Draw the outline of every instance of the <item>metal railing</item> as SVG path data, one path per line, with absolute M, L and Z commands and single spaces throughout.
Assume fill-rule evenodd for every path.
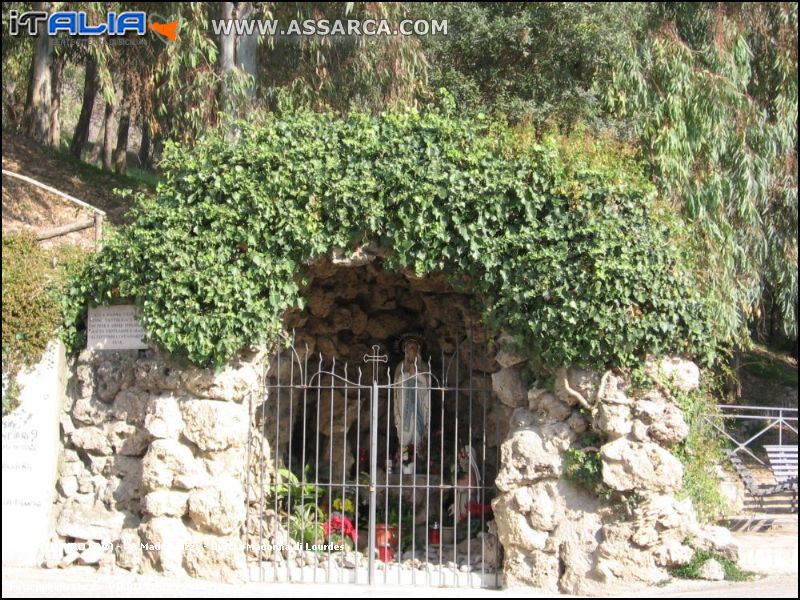
M 768 444 L 789 445 L 797 445 L 798 408 L 728 405 L 718 405 L 720 415 L 706 417 L 710 424 L 736 446 L 731 453 L 745 453 L 761 465 L 766 466 L 763 453 L 759 450 Z
M 487 429 L 499 426 L 486 420 L 492 388 L 473 384 L 471 346 L 423 363 L 420 359 L 391 368 L 379 345 L 363 356 L 363 365 L 352 369 L 348 364 L 318 356 L 311 360 L 307 347 L 299 353 L 292 343 L 276 352 L 266 371 L 264 397 L 252 402 L 251 448 L 259 449 L 266 440 L 270 452 L 253 451 L 248 458 L 248 559 L 256 564 L 259 580 L 310 582 L 498 587 L 500 551 L 494 535 L 490 505 L 499 458 L 498 448 L 488 454 Z M 459 359 L 462 350 L 470 353 L 466 363 Z
M 94 227 L 95 248 L 99 250 L 102 244 L 103 227 L 103 223 L 106 216 L 105 212 L 83 201 L 61 191 L 53 187 L 21 174 L 2 169 L 2 174 L 25 182 L 40 188 L 70 202 L 79 206 L 93 211 L 94 215 L 92 219 L 82 221 L 54 228 L 48 231 L 42 232 L 37 235 L 37 240 L 41 241 Z

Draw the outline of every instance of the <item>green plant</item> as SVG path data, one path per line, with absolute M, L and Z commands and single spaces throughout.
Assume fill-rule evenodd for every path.
M 688 436 L 671 450 L 680 461 L 684 469 L 681 496 L 691 498 L 699 520 L 703 522 L 712 522 L 726 515 L 727 506 L 720 492 L 716 466 L 722 462 L 724 454 L 724 439 L 713 423 L 719 421 L 719 415 L 714 396 L 715 383 L 708 375 L 701 383 L 700 387 L 690 392 L 684 392 L 669 382 L 665 382 L 665 387 L 681 409 L 689 430 Z
M 51 250 L 43 249 L 30 234 L 4 235 L 2 237 L 2 354 L 3 392 L 3 415 L 15 408 L 19 392 L 15 380 L 20 368 L 34 364 L 39 360 L 48 343 L 55 335 L 60 323 L 60 295 L 64 280 L 70 273 L 74 273 L 86 256 L 85 251 L 69 245 Z
M 306 482 L 310 477 L 310 473 L 311 469 L 310 465 L 306 465 L 303 470 L 303 477 L 302 481 L 296 474 L 285 468 L 279 468 L 277 480 L 275 487 L 275 492 L 280 503 L 286 508 L 293 505 L 295 506 L 302 503 L 315 502 L 320 498 L 323 493 L 322 487 Z
M 671 572 L 673 576 L 684 579 L 700 579 L 700 567 L 708 560 L 713 559 L 717 561 L 722 565 L 725 575 L 725 580 L 730 581 L 746 581 L 752 579 L 754 575 L 752 572 L 745 571 L 739 568 L 736 563 L 724 557 L 706 550 L 697 549 L 691 561 L 685 565 L 672 568 Z
M 235 141 L 223 130 L 213 131 L 191 149 L 168 143 L 162 165 L 165 174 L 154 196 L 140 195 L 131 220 L 72 282 L 64 309 L 67 342 L 78 344 L 88 306 L 126 299 L 142 306 L 142 324 L 155 342 L 202 365 L 221 365 L 244 346 L 270 341 L 279 330 L 285 310 L 302 305 L 301 291 L 306 265 L 337 247 L 350 249 L 374 240 L 392 251 L 383 266 L 393 270 L 410 268 L 420 276 L 442 271 L 457 289 L 470 288 L 481 300 L 488 324 L 514 331 L 522 348 L 546 367 L 580 363 L 628 365 L 648 353 L 683 352 L 710 358 L 718 341 L 712 335 L 705 304 L 692 277 L 688 258 L 679 242 L 680 227 L 669 207 L 661 202 L 629 158 L 618 162 L 593 158 L 590 141 L 562 153 L 559 137 L 535 141 L 525 134 L 482 118 L 463 118 L 446 95 L 439 109 L 391 111 L 375 117 L 354 112 L 343 118 L 299 110 L 266 116 L 262 125 L 239 124 Z
M 602 462 L 597 446 L 589 448 L 570 448 L 566 450 L 565 455 L 564 477 L 601 499 L 608 502 L 611 498 L 614 491 L 602 481 Z
M 288 531 L 291 538 L 298 542 L 312 544 L 320 543 L 324 537 L 323 523 L 324 517 L 324 513 L 313 503 L 300 504 L 295 505 L 291 514 L 288 518 Z

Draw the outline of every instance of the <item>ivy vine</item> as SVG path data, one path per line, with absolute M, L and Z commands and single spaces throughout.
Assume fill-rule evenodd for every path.
M 262 343 L 276 334 L 285 310 L 302 305 L 300 293 L 306 266 L 336 247 L 349 249 L 373 241 L 393 250 L 385 265 L 391 269 L 411 268 L 420 276 L 443 271 L 457 287 L 467 285 L 484 300 L 486 322 L 513 332 L 519 344 L 546 365 L 570 364 L 629 365 L 645 353 L 679 352 L 708 357 L 716 341 L 709 338 L 708 310 L 693 278 L 690 261 L 677 241 L 682 234 L 678 222 L 628 160 L 612 161 L 596 149 L 576 154 L 554 139 L 533 141 L 516 131 L 482 118 L 464 119 L 446 99 L 442 107 L 424 112 L 406 110 L 371 116 L 355 112 L 344 118 L 299 110 L 267 115 L 259 124 L 239 123 L 234 141 L 224 128 L 210 133 L 191 149 L 170 143 L 165 150 L 164 177 L 154 196 L 140 196 L 130 225 L 122 228 L 69 286 L 64 305 L 66 340 L 79 347 L 87 306 L 131 300 L 141 306 L 143 324 L 153 341 L 202 365 L 220 365 L 245 345 Z

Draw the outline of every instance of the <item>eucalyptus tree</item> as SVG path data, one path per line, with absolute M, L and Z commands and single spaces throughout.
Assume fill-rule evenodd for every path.
M 797 339 L 798 208 L 797 201 L 797 3 L 685 3 L 663 6 L 657 13 L 651 34 L 615 69 L 609 95 L 610 105 L 635 126 L 652 173 L 662 191 L 695 227 L 687 242 L 696 245 L 697 268 L 716 307 L 716 320 L 721 336 L 745 342 L 750 324 L 759 317 L 767 298 L 773 299 L 781 314 L 785 335 Z

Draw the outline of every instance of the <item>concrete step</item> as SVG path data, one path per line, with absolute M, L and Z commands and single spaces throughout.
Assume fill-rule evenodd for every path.
M 776 514 L 760 512 L 752 512 L 727 519 L 723 525 L 732 531 L 745 533 L 750 532 L 769 532 L 792 533 L 796 535 L 798 531 L 798 518 L 797 514 Z
M 744 570 L 767 574 L 798 574 L 798 537 L 795 529 L 794 533 L 779 532 L 755 533 L 734 533 L 734 538 L 739 542 L 739 566 Z

